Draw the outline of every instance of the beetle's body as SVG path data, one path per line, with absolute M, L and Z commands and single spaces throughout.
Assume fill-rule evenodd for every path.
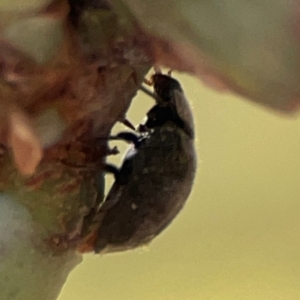
M 192 188 L 196 167 L 196 157 L 194 144 L 193 121 L 188 105 L 185 99 L 178 99 L 174 102 L 175 97 L 184 97 L 179 84 L 175 89 L 169 90 L 172 99 L 167 101 L 161 98 L 148 114 L 148 120 L 145 124 L 151 131 L 140 139 L 135 145 L 129 149 L 119 173 L 112 187 L 100 212 L 102 218 L 95 250 L 97 252 L 109 252 L 125 250 L 149 243 L 155 237 L 171 222 L 184 205 Z M 161 97 L 161 90 L 165 91 L 162 85 L 159 90 L 156 86 L 157 96 Z M 165 75 L 161 75 L 168 81 L 177 81 Z M 184 111 L 186 118 L 182 119 L 179 115 Z M 178 109 L 179 100 L 184 107 Z

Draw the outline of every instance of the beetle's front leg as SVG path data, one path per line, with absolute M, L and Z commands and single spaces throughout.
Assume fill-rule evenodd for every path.
M 138 148 L 140 144 L 140 137 L 137 135 L 131 132 L 128 132 L 124 131 L 117 134 L 118 135 L 108 137 L 109 140 L 122 140 L 126 142 L 134 144 L 135 147 Z

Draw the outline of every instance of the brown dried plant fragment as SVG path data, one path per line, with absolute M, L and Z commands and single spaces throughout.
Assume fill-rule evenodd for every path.
M 43 151 L 39 140 L 33 128 L 29 119 L 23 112 L 17 110 L 11 112 L 8 117 L 9 129 L 8 140 L 11 147 L 15 163 L 19 170 L 23 175 L 29 175 L 33 174 L 37 166 L 42 159 Z

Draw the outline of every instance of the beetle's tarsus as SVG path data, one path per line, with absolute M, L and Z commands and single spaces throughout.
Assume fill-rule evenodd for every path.
M 114 148 L 108 148 L 107 151 L 106 155 L 108 156 L 111 155 L 116 155 L 120 153 L 119 148 L 118 150 L 117 146 L 112 147 Z

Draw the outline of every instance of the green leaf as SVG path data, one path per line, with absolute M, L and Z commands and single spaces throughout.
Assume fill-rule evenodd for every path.
M 14 45 L 24 52 L 32 58 L 37 62 L 41 64 L 45 63 L 55 55 L 59 49 L 63 40 L 64 35 L 63 32 L 63 24 L 62 20 L 48 17 L 31 17 L 33 18 L 22 19 L 17 21 L 11 25 L 6 28 L 4 32 L 4 37 Z
M 185 45 L 186 49 L 193 48 L 200 54 L 197 64 L 190 59 L 189 51 L 181 52 L 183 60 L 195 68 L 203 69 L 209 67 L 214 75 L 224 82 L 229 88 L 249 97 L 255 101 L 282 111 L 293 111 L 299 106 L 300 98 L 300 62 L 299 39 L 299 25 L 298 1 L 264 0 L 229 0 L 225 1 L 213 0 L 206 1 L 184 0 L 124 0 L 145 29 L 153 34 L 166 40 Z
M 37 10 L 42 8 L 52 2 L 49 0 L 28 0 L 24 1 L 14 0 L 3 0 L 1 1 L 0 2 L 0 10 L 3 11 L 9 11 L 13 10 L 16 11 L 20 11 Z

